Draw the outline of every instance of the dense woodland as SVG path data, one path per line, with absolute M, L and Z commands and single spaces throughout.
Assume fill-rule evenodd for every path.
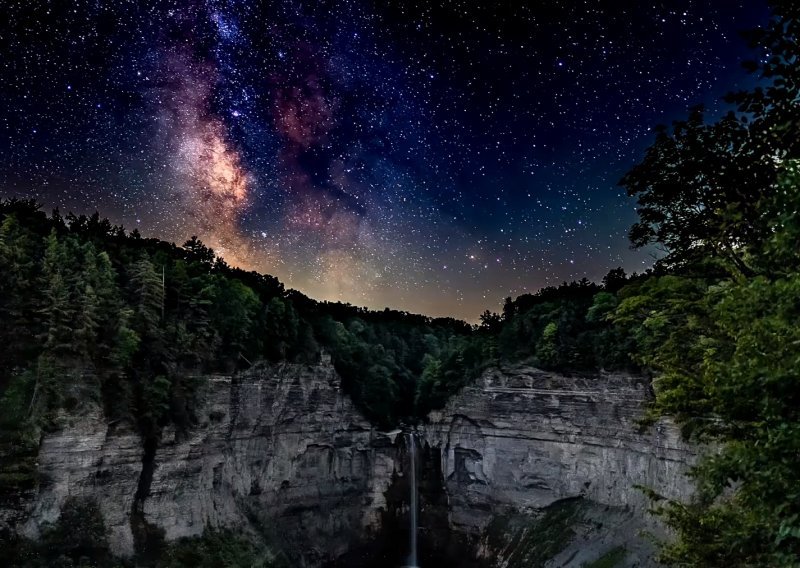
M 236 371 L 258 360 L 316 363 L 323 349 L 330 354 L 347 392 L 363 412 L 381 428 L 421 419 L 489 366 L 517 361 L 560 371 L 626 370 L 651 374 L 655 396 L 650 418 L 667 415 L 678 421 L 687 437 L 715 448 L 692 472 L 699 492 L 692 503 L 672 503 L 652 494 L 657 512 L 675 529 L 678 539 L 662 548 L 661 561 L 676 566 L 798 566 L 800 560 L 800 144 L 800 7 L 778 0 L 770 27 L 747 34 L 758 59 L 746 65 L 761 79 L 759 88 L 728 95 L 729 114 L 709 119 L 700 108 L 670 127 L 658 127 L 654 145 L 620 183 L 639 204 L 639 221 L 630 232 L 633 245 L 661 248 L 663 255 L 651 272 L 630 276 L 613 269 L 599 284 L 583 280 L 507 300 L 500 314 L 485 312 L 479 326 L 388 310 L 375 312 L 343 304 L 319 303 L 285 287 L 274 278 L 232 268 L 195 238 L 180 247 L 124 231 L 99 217 L 46 215 L 36 203 L 10 200 L 0 203 L 0 409 L 3 451 L 2 486 L 31 483 L 33 458 L 40 433 L 56 424 L 61 413 L 94 403 L 102 405 L 110 420 L 128 421 L 155 444 L 164 425 L 191 427 L 204 373 Z M 190 565 L 173 559 L 193 552 L 176 547 L 166 565 Z M 69 549 L 61 556 L 78 562 Z
M 449 318 L 435 319 L 393 310 L 371 311 L 340 303 L 317 302 L 293 290 L 287 291 L 275 278 L 232 268 L 195 237 L 180 246 L 126 232 L 98 216 L 46 215 L 34 201 L 0 201 L 0 284 L 2 288 L 0 346 L 3 414 L 12 426 L 32 421 L 44 428 L 63 409 L 69 410 L 88 400 L 102 404 L 110 420 L 134 420 L 146 436 L 155 435 L 168 421 L 183 427 L 191 425 L 196 392 L 205 373 L 229 373 L 251 366 L 254 361 L 318 363 L 322 351 L 329 353 L 348 393 L 367 416 L 385 428 L 426 415 L 487 366 L 502 361 L 528 360 L 545 368 L 576 370 L 635 367 L 629 356 L 630 340 L 606 317 L 620 288 L 643 277 L 628 279 L 620 269 L 612 271 L 600 285 L 583 280 L 507 301 L 502 315 L 486 312 L 479 327 Z
M 140 431 L 147 449 L 154 452 L 165 425 L 186 429 L 194 425 L 207 374 L 236 372 L 258 361 L 318 364 L 323 352 L 329 354 L 346 391 L 365 415 L 382 428 L 422 419 L 431 409 L 443 406 L 449 397 L 491 364 L 524 360 L 541 367 L 576 371 L 637 366 L 628 355 L 630 338 L 623 340 L 614 323 L 606 318 L 620 287 L 635 280 L 614 269 L 599 286 L 584 280 L 507 301 L 502 315 L 486 312 L 479 327 L 446 317 L 437 319 L 389 310 L 371 311 L 340 303 L 320 303 L 284 286 L 274 278 L 233 268 L 195 237 L 180 246 L 126 232 L 99 216 L 47 215 L 36 202 L 12 199 L 0 202 L 0 384 L 0 480 L 7 495 L 36 483 L 35 459 L 41 434 L 58 426 L 65 417 L 100 405 L 110 423 L 131 425 Z M 42 549 L 24 548 L 46 565 L 57 540 L 54 535 Z M 65 555 L 96 557 L 98 552 L 69 546 Z M 80 502 L 81 518 L 92 519 L 93 504 Z M 51 536 L 71 527 L 58 525 Z M 90 523 L 83 528 L 91 533 L 97 527 Z

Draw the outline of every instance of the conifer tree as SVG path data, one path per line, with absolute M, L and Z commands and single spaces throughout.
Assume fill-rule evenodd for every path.
M 33 356 L 30 342 L 26 340 L 30 335 L 36 333 L 35 300 L 34 286 L 36 282 L 36 254 L 34 240 L 30 232 L 20 225 L 15 215 L 9 214 L 0 225 L 0 384 L 2 384 L 5 374 L 22 365 Z
M 72 354 L 73 348 L 71 323 L 73 318 L 73 308 L 70 303 L 70 298 L 68 286 L 63 274 L 63 268 L 66 264 L 66 252 L 53 230 L 47 238 L 41 276 L 42 288 L 44 292 L 42 304 L 39 311 L 43 324 L 43 354 L 55 360 L 62 360 Z
M 161 318 L 163 295 L 162 280 L 146 253 L 143 253 L 137 262 L 131 267 L 130 279 L 137 326 L 141 334 L 153 337 L 157 336 Z

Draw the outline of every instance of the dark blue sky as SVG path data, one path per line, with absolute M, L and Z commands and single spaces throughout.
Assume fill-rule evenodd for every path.
M 528 3 L 321 1 L 37 2 L 19 1 L 7 8 L 8 22 L 1 25 L 0 196 L 36 197 L 48 208 L 101 213 L 127 228 L 179 242 L 196 233 L 235 264 L 271 273 L 313 297 L 473 319 L 485 308 L 496 309 L 504 298 L 583 276 L 596 280 L 616 265 L 639 271 L 650 265 L 652 251 L 630 251 L 625 233 L 635 218 L 634 205 L 615 184 L 650 144 L 653 126 L 683 117 L 688 107 L 701 101 L 713 106 L 722 94 L 750 82 L 738 62 L 751 56 L 737 32 L 764 22 L 768 14 L 764 1 L 587 1 Z

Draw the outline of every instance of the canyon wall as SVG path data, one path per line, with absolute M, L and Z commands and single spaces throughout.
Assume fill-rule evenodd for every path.
M 386 507 L 384 496 L 394 474 L 395 435 L 376 432 L 339 390 L 339 378 L 331 365 L 310 366 L 289 364 L 276 366 L 259 366 L 234 377 L 207 376 L 197 425 L 185 433 L 166 428 L 153 455 L 146 456 L 139 436 L 130 429 L 106 425 L 97 410 L 72 419 L 63 429 L 44 437 L 39 456 L 40 485 L 22 533 L 35 538 L 44 524 L 56 520 L 67 497 L 95 498 L 109 528 L 110 538 L 114 552 L 126 556 L 133 554 L 137 519 L 169 540 L 198 535 L 207 527 L 226 527 L 258 533 L 293 553 L 293 561 L 300 565 L 317 565 L 345 552 L 349 543 L 365 539 L 380 529 L 380 514 Z
M 535 514 L 561 502 L 580 498 L 582 513 L 574 516 L 586 526 L 607 523 L 605 531 L 572 531 L 573 546 L 582 553 L 573 555 L 572 562 L 580 567 L 579 559 L 616 546 L 630 548 L 631 564 L 647 563 L 648 559 L 635 557 L 652 555 L 652 548 L 635 530 L 645 528 L 658 533 L 660 527 L 647 517 L 648 500 L 636 486 L 650 487 L 668 498 L 685 499 L 691 495 L 691 486 L 685 472 L 694 461 L 695 451 L 681 440 L 677 427 L 664 419 L 646 428 L 639 424 L 651 395 L 648 381 L 641 377 L 604 373 L 587 376 L 564 376 L 520 365 L 487 371 L 477 383 L 468 387 L 448 403 L 445 409 L 433 413 L 423 431 L 424 442 L 438 451 L 439 466 L 449 501 L 449 518 L 452 529 L 487 539 L 494 520 L 507 514 L 523 530 L 518 514 Z M 497 549 L 486 554 L 500 555 Z
M 122 555 L 133 555 L 141 525 L 169 540 L 201 534 L 205 527 L 228 527 L 262 535 L 287 550 L 296 566 L 317 566 L 348 555 L 350 565 L 371 565 L 364 555 L 352 556 L 354 546 L 381 539 L 381 528 L 402 526 L 406 499 L 407 439 L 397 433 L 380 433 L 370 426 L 341 392 L 339 378 L 331 364 L 259 366 L 233 377 L 215 376 L 205 378 L 197 424 L 186 432 L 166 428 L 157 446 L 147 451 L 135 430 L 120 424 L 107 424 L 97 408 L 69 418 L 61 429 L 45 436 L 38 455 L 39 485 L 17 529 L 34 539 L 46 523 L 56 520 L 67 497 L 95 498 L 107 524 L 114 551 Z M 637 423 L 649 394 L 646 379 L 604 373 L 593 377 L 567 377 L 520 366 L 489 371 L 476 383 L 461 392 L 417 430 L 423 468 L 421 532 L 429 547 L 455 537 L 472 549 L 456 549 L 482 566 L 515 566 L 511 559 L 522 547 L 519 535 L 531 531 L 527 519 L 538 519 L 541 511 L 577 498 L 588 504 L 574 520 L 561 548 L 546 551 L 558 565 L 570 565 L 621 544 L 630 550 L 629 565 L 647 563 L 650 552 L 623 540 L 644 525 L 646 501 L 635 485 L 642 484 L 672 497 L 688 497 L 691 488 L 683 474 L 692 460 L 692 450 L 680 442 L 675 428 L 664 421 L 642 432 Z M 596 531 L 597 523 L 613 525 L 613 530 Z

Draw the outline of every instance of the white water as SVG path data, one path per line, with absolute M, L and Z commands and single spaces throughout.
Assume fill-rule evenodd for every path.
M 410 553 L 408 563 L 409 568 L 417 568 L 417 530 L 418 526 L 417 513 L 418 515 L 416 468 L 416 458 L 415 437 L 413 433 L 408 434 L 409 442 L 410 470 Z

